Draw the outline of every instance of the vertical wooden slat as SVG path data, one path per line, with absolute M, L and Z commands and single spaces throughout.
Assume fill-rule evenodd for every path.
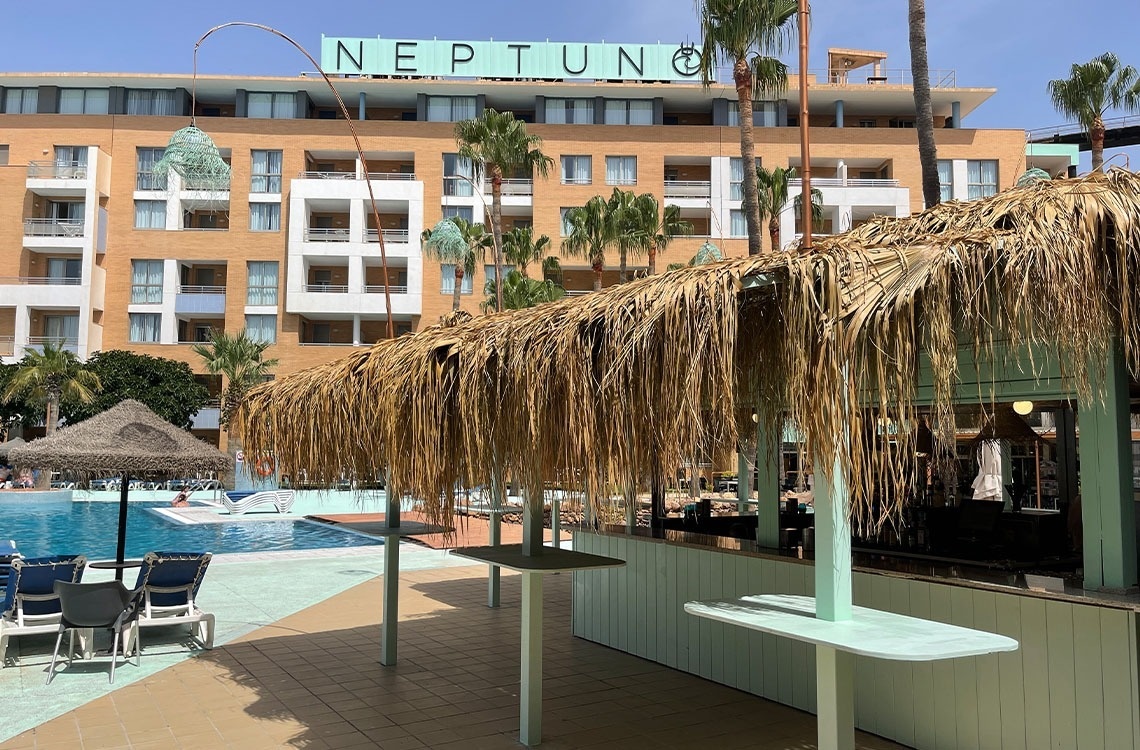
M 1049 714 L 1049 687 L 1048 650 L 1046 624 L 1046 610 L 1044 600 L 1030 597 L 1020 597 L 1024 683 L 1026 740 L 1027 748 L 1033 749 L 1051 747 L 1051 718 Z
M 737 648 L 736 636 L 743 629 L 736 626 L 724 625 L 721 630 L 719 643 L 714 643 L 714 675 L 719 667 L 724 684 L 737 688 L 737 668 L 738 658 L 735 652 Z M 717 561 L 720 567 L 720 598 L 731 598 L 736 596 L 736 556 L 724 555 L 717 555 Z
M 996 632 L 1019 641 L 1018 651 L 1001 653 L 997 656 L 999 676 L 999 707 L 1001 718 L 1001 750 L 1026 750 L 1025 702 L 1024 695 L 1024 673 L 1020 597 L 1015 595 L 997 594 L 995 601 Z
M 631 646 L 629 612 L 629 604 L 634 572 L 630 570 L 630 565 L 621 569 L 625 574 L 617 577 L 616 595 L 613 599 L 614 609 L 614 616 L 617 628 L 615 635 L 615 647 L 623 651 L 629 651 Z M 624 556 L 631 557 L 633 543 L 628 539 L 615 537 L 611 537 L 612 543 L 619 546 L 623 550 Z
M 1136 614 L 1123 610 L 1100 608 L 1101 656 L 1103 667 L 1103 684 L 1105 748 L 1133 748 L 1140 739 L 1134 735 L 1135 714 L 1139 697 L 1133 691 L 1133 674 L 1136 667 L 1136 653 L 1129 644 L 1134 636 Z
M 979 748 L 979 727 L 977 682 L 975 657 L 952 659 L 954 669 L 955 713 L 957 720 L 957 747 L 961 750 L 975 750 Z M 973 593 L 971 589 L 960 587 L 951 587 L 951 623 L 962 627 L 973 628 Z
M 791 705 L 793 700 L 793 688 L 792 653 L 788 639 L 774 639 L 777 656 L 778 673 L 777 684 L 777 701 Z M 790 575 L 789 564 L 781 562 L 774 562 L 774 593 L 790 593 Z
M 983 748 L 1000 747 L 1002 724 L 1000 706 L 1000 684 L 998 656 L 996 654 L 975 658 L 979 746 Z M 992 592 L 973 590 L 973 627 L 988 632 L 997 632 L 996 599 L 998 595 Z
M 891 662 L 880 659 L 871 660 L 874 690 L 872 715 L 874 719 L 874 727 L 870 729 L 877 734 L 887 734 L 896 698 L 894 690 L 894 666 Z M 869 607 L 878 610 L 890 610 L 890 583 L 888 578 L 883 576 L 868 576 L 870 587 L 866 594 Z
M 1075 710 L 1076 714 L 1076 737 L 1078 750 L 1091 750 L 1105 747 L 1104 710 L 1104 691 L 1101 658 L 1101 639 L 1100 616 L 1097 608 L 1075 604 L 1072 608 L 1073 626 Z
M 764 636 L 757 631 L 747 630 L 749 654 L 749 692 L 767 697 L 765 682 L 765 674 L 767 666 L 764 651 Z M 764 573 L 768 561 L 758 558 L 746 558 L 748 574 L 748 589 L 746 593 L 753 594 L 766 593 Z
M 1051 725 L 1051 747 L 1060 750 L 1075 750 L 1077 744 L 1076 725 L 1077 719 L 1075 711 L 1076 706 L 1072 604 L 1058 601 L 1046 601 L 1046 631 L 1049 665 L 1049 709 Z
M 747 691 L 751 689 L 751 640 L 749 636 L 751 630 L 737 627 L 734 631 L 734 646 L 733 653 L 737 671 L 736 680 L 736 688 Z M 736 573 L 735 578 L 735 589 L 731 595 L 737 597 L 760 592 L 753 591 L 756 581 L 749 578 L 751 558 L 744 556 L 735 556 Z
M 894 696 L 891 705 L 887 707 L 887 719 L 884 723 L 884 730 L 889 736 L 906 745 L 914 745 L 914 708 L 913 704 L 914 688 L 913 662 L 896 662 L 892 664 Z M 893 612 L 910 616 L 911 582 L 904 579 L 889 578 L 889 609 Z
M 815 675 L 814 654 L 814 646 L 797 640 L 780 639 L 782 648 L 790 646 L 792 667 L 792 705 L 808 712 L 813 709 L 814 685 L 810 678 Z M 807 579 L 814 578 L 814 568 L 796 563 L 787 563 L 789 578 L 789 592 L 796 595 L 807 595 Z
M 913 718 L 914 746 L 918 748 L 934 748 L 936 744 L 935 719 L 935 689 L 933 665 L 931 662 L 920 662 L 914 664 L 912 669 L 913 693 L 911 704 L 913 708 Z M 910 616 L 922 619 L 930 619 L 930 595 L 931 585 L 924 582 L 910 581 Z
M 649 558 L 649 544 L 639 540 L 630 542 L 630 546 L 638 550 L 636 557 L 640 570 L 640 574 L 637 580 L 637 589 L 630 598 L 634 605 L 633 621 L 636 635 L 636 654 L 644 658 L 649 657 L 648 642 L 648 632 L 652 619 L 647 617 L 648 591 L 656 586 L 652 578 L 652 569 Z
M 651 584 L 647 593 L 646 610 L 648 620 L 647 649 L 655 661 L 663 662 L 659 647 L 662 624 L 660 598 L 663 594 L 662 587 L 665 583 L 663 579 L 664 569 L 662 555 L 663 545 L 659 543 L 647 543 Z
M 671 667 L 680 668 L 680 625 L 678 621 L 681 606 L 678 602 L 677 590 L 679 577 L 677 569 L 677 561 L 678 547 L 671 545 L 663 545 L 663 554 L 665 563 L 664 594 L 664 605 L 663 619 L 665 623 L 664 637 L 665 641 L 664 651 L 666 664 Z
M 763 663 L 763 696 L 777 701 L 780 693 L 780 673 L 779 650 L 776 637 L 770 634 L 764 634 L 761 639 L 762 643 Z M 763 560 L 762 565 L 762 590 L 766 593 L 778 593 L 777 564 L 770 560 Z
M 957 735 L 955 673 L 953 663 L 946 661 L 933 662 L 932 668 L 934 681 L 935 719 L 935 742 L 934 747 L 940 750 L 944 748 L 957 749 Z M 942 622 L 950 622 L 952 615 L 950 587 L 934 584 L 930 585 L 930 619 Z
M 878 699 L 875 690 L 860 689 L 864 686 L 874 685 L 875 665 L 873 660 L 863 657 L 856 657 L 855 694 L 855 713 L 857 725 L 873 732 L 877 729 Z M 852 581 L 853 604 L 866 607 L 870 606 L 871 593 L 871 579 L 875 577 L 867 574 L 854 574 Z

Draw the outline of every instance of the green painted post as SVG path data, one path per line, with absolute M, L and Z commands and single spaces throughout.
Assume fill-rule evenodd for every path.
M 816 541 L 815 562 L 816 618 L 831 621 L 851 620 L 852 615 L 852 584 L 851 531 L 847 513 L 848 503 L 848 491 L 838 459 L 829 473 L 817 472 L 818 479 L 814 488 L 814 512 Z
M 1137 585 L 1137 545 L 1133 493 L 1131 435 L 1129 407 L 1129 383 L 1120 342 L 1116 340 L 1102 380 L 1097 367 L 1090 368 L 1090 385 L 1096 395 L 1103 391 L 1104 402 L 1094 395 L 1093 403 L 1080 403 L 1078 416 L 1080 432 L 1079 441 L 1085 587 L 1118 590 L 1130 589 Z
M 757 484 L 757 513 L 758 517 L 757 540 L 758 544 L 764 547 L 777 548 L 779 544 L 779 513 L 780 497 L 778 459 L 783 438 L 783 434 L 769 435 L 762 425 L 758 425 L 756 445 Z

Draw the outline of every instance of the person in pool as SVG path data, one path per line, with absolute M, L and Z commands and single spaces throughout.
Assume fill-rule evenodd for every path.
M 188 507 L 189 505 L 188 499 L 191 492 L 188 488 L 183 488 L 175 497 L 171 502 L 172 507 Z

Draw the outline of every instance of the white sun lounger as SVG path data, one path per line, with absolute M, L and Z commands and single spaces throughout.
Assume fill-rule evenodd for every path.
M 259 491 L 234 500 L 229 497 L 230 493 L 224 493 L 220 499 L 231 515 L 243 514 L 254 508 L 265 505 L 272 505 L 278 513 L 286 513 L 290 511 L 294 500 L 294 490 L 287 490 L 267 491 Z

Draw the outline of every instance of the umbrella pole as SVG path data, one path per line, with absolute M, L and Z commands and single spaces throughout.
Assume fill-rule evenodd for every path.
M 121 581 L 123 577 L 123 570 L 121 566 L 125 558 L 125 544 L 127 520 L 129 474 L 123 473 L 121 477 L 120 499 L 116 560 L 120 567 L 116 568 L 115 577 L 117 581 Z

